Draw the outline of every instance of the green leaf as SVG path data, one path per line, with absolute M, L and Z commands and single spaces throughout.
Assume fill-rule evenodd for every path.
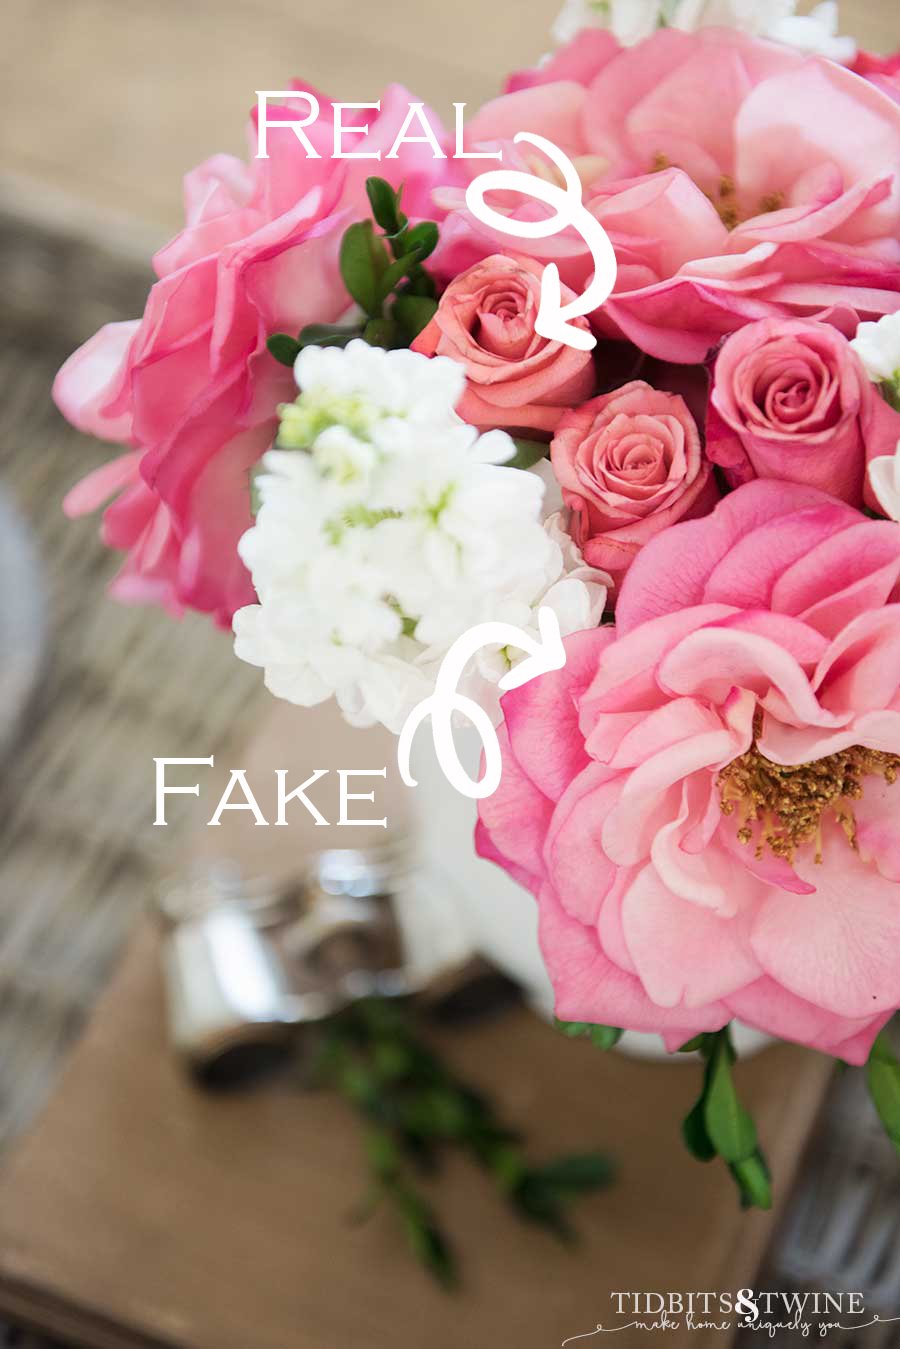
M 718 1153 L 729 1163 L 735 1164 L 745 1161 L 753 1155 L 757 1146 L 756 1128 L 751 1117 L 738 1100 L 731 1074 L 731 1051 L 727 1029 L 719 1034 L 710 1062 L 709 1078 L 704 1097 L 704 1121 L 709 1138 Z
M 900 1066 L 890 1046 L 886 1033 L 882 1031 L 873 1044 L 866 1070 L 869 1092 L 886 1133 L 896 1148 L 900 1151 Z
M 557 1189 L 575 1194 L 591 1191 L 606 1187 L 612 1180 L 615 1172 L 611 1161 L 604 1155 L 598 1153 L 578 1154 L 560 1158 L 537 1169 L 536 1173 L 542 1181 Z
M 623 1033 L 622 1029 L 593 1023 L 577 1022 L 566 1022 L 554 1017 L 554 1026 L 561 1033 L 570 1038 L 588 1037 L 596 1048 L 603 1050 L 611 1049 L 619 1040 Z
M 444 1288 L 451 1290 L 458 1286 L 458 1273 L 454 1256 L 450 1245 L 436 1224 L 430 1221 L 421 1222 L 407 1217 L 407 1238 L 413 1252 Z
M 751 1156 L 737 1163 L 730 1164 L 729 1168 L 739 1188 L 742 1206 L 746 1208 L 756 1208 L 767 1210 L 772 1207 L 772 1194 L 771 1179 L 768 1166 L 762 1153 L 757 1148 Z
M 431 254 L 437 246 L 439 239 L 439 230 L 437 224 L 431 221 L 422 221 L 406 231 L 403 237 L 403 249 L 406 254 L 417 251 L 420 262 Z
M 622 1037 L 624 1031 L 620 1028 L 602 1025 L 593 1025 L 590 1030 L 589 1037 L 593 1046 L 598 1049 L 605 1051 L 612 1049 Z
M 546 1227 L 565 1240 L 571 1240 L 574 1234 L 565 1217 L 565 1202 L 562 1193 L 553 1185 L 545 1181 L 541 1172 L 528 1170 L 511 1194 L 510 1199 L 518 1213 L 531 1221 Z
M 364 340 L 370 345 L 380 347 L 389 350 L 394 348 L 397 344 L 398 328 L 394 320 L 382 318 L 373 318 L 366 324 L 362 335 Z
M 405 292 L 398 295 L 392 306 L 392 315 L 399 326 L 405 345 L 410 345 L 431 320 L 437 310 L 437 302 L 430 297 L 414 295 Z
M 554 1028 L 568 1038 L 576 1038 L 588 1035 L 593 1028 L 591 1023 L 562 1021 L 558 1018 L 554 1018 Z
M 328 324 L 308 324 L 301 330 L 298 341 L 300 348 L 313 345 L 320 346 L 333 346 L 344 347 L 351 339 L 361 336 L 361 329 L 358 325 L 350 326 L 344 326 Z
M 489 1150 L 486 1162 L 499 1188 L 507 1194 L 513 1194 L 528 1173 L 528 1169 L 517 1146 L 502 1142 L 498 1145 L 492 1146 Z
M 526 470 L 549 455 L 549 445 L 545 442 L 541 442 L 528 439 L 513 438 L 516 449 L 515 455 L 504 463 L 503 467 L 511 467 Z
M 285 333 L 275 333 L 268 337 L 266 344 L 268 350 L 275 360 L 288 367 L 292 367 L 301 349 L 301 343 L 296 339 Z
M 703 1052 L 706 1050 L 708 1037 L 705 1033 L 700 1033 L 685 1043 L 678 1049 L 678 1053 Z
M 374 1173 L 381 1178 L 389 1177 L 395 1175 L 399 1166 L 399 1155 L 396 1147 L 390 1135 L 380 1130 L 372 1130 L 366 1138 L 366 1147 L 369 1163 Z
M 388 265 L 388 257 L 381 239 L 375 235 L 371 219 L 354 223 L 344 232 L 340 249 L 340 271 L 347 291 L 368 315 L 373 318 L 381 316 L 380 281 Z
M 402 228 L 399 207 L 402 193 L 394 190 L 386 180 L 373 176 L 366 179 L 366 189 L 373 215 L 378 226 L 389 235 L 395 234 Z
M 705 1121 L 705 1092 L 682 1122 L 682 1136 L 685 1144 L 691 1154 L 698 1160 L 708 1162 L 716 1156 L 716 1149 L 709 1136 Z
M 379 286 L 381 300 L 386 299 L 400 281 L 417 267 L 420 259 L 418 253 L 412 252 L 402 256 L 387 267 L 381 277 Z

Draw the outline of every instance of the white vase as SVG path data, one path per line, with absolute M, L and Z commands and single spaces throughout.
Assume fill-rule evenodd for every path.
M 425 909 L 421 903 L 404 918 L 416 963 L 426 973 L 478 951 L 520 984 L 535 1012 L 550 1020 L 553 1014 L 553 991 L 539 948 L 535 899 L 495 864 L 476 856 L 473 837 L 478 803 L 461 795 L 448 783 L 437 761 L 431 739 L 424 726 L 414 740 L 410 767 L 417 786 L 413 793 L 417 853 L 422 868 L 424 891 L 432 901 Z M 690 1062 L 694 1055 L 668 1055 L 659 1036 L 628 1031 L 616 1047 L 636 1057 Z M 470 777 L 478 778 L 481 742 L 475 730 L 465 726 L 454 731 L 458 756 Z M 772 1041 L 772 1037 L 740 1023 L 733 1023 L 734 1043 L 741 1057 L 754 1054 Z
M 457 792 L 446 779 L 438 763 L 426 724 L 415 737 L 411 757 L 411 773 L 417 783 L 413 798 L 416 850 L 426 888 L 445 911 L 451 910 L 456 947 L 452 958 L 461 958 L 477 950 L 521 985 L 530 1003 L 545 1017 L 553 1016 L 553 991 L 540 953 L 537 937 L 537 910 L 533 897 L 496 865 L 476 856 L 473 837 L 477 816 L 477 803 Z M 465 727 L 453 731 L 458 755 L 469 777 L 478 778 L 482 742 L 473 728 Z M 450 937 L 445 931 L 436 940 L 435 961 L 446 953 Z M 417 932 L 414 943 L 418 949 L 423 939 Z

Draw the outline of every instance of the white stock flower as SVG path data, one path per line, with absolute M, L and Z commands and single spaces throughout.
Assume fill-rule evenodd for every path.
M 397 732 L 416 703 L 431 692 L 441 660 L 458 636 L 480 622 L 506 620 L 537 638 L 537 607 L 546 602 L 556 611 L 563 635 L 600 622 L 610 578 L 588 567 L 555 518 L 542 522 L 544 483 L 539 474 L 503 467 L 515 448 L 505 432 L 478 433 L 453 412 L 465 380 L 458 363 L 405 351 L 385 352 L 355 340 L 345 350 L 306 348 L 297 360 L 298 399 L 281 409 L 280 448 L 267 453 L 257 485 L 261 502 L 255 526 L 241 539 L 240 552 L 252 575 L 259 601 L 234 615 L 235 650 L 242 659 L 264 668 L 266 684 L 275 695 L 308 706 L 335 695 L 348 719 L 359 726 L 379 721 Z M 482 650 L 463 682 L 461 690 L 494 711 L 497 683 L 517 652 Z
M 856 54 L 856 44 L 852 39 L 838 36 L 838 9 L 835 0 L 826 0 L 805 16 L 796 15 L 796 0 L 566 0 L 551 30 L 554 41 L 560 45 L 569 41 L 584 27 L 608 28 L 624 46 L 633 45 L 651 36 L 658 28 L 666 26 L 686 31 L 712 26 L 733 27 L 754 36 L 767 38 L 846 64 L 852 63 Z
M 885 514 L 891 519 L 900 522 L 900 441 L 893 456 L 879 456 L 870 461 L 868 468 L 869 481 L 875 496 Z
M 569 42 L 585 27 L 608 28 L 623 45 L 633 45 L 652 35 L 665 19 L 665 12 L 671 8 L 671 4 L 656 0 L 566 0 L 551 28 L 552 39 L 559 45 Z
M 765 35 L 773 40 L 791 46 L 809 54 L 821 56 L 840 64 L 851 65 L 857 56 L 857 45 L 854 38 L 839 35 L 839 17 L 837 0 L 825 0 L 806 15 L 787 14 L 767 28 Z
M 860 323 L 850 344 L 860 358 L 872 382 L 884 382 L 894 385 L 900 394 L 900 311 L 884 316 L 876 322 L 866 322 Z

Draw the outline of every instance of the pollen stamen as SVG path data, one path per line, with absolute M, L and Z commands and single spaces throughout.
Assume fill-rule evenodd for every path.
M 754 728 L 754 741 L 750 749 L 722 769 L 717 778 L 723 815 L 738 817 L 737 840 L 748 847 L 756 837 L 755 856 L 761 859 L 767 847 L 775 856 L 792 862 L 797 849 L 813 841 L 816 863 L 822 862 L 822 826 L 825 815 L 831 815 L 843 830 L 851 848 L 857 848 L 857 824 L 851 803 L 862 799 L 865 778 L 875 776 L 892 785 L 900 775 L 900 755 L 856 745 L 811 762 L 798 765 L 780 765 L 767 758 L 757 747 L 761 724 L 758 718 Z

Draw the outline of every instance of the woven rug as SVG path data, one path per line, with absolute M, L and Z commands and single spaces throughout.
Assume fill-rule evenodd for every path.
M 67 426 L 50 401 L 50 384 L 60 361 L 102 322 L 140 313 L 150 276 L 144 267 L 91 242 L 58 235 L 9 213 L 0 215 L 0 292 L 5 297 L 0 329 L 0 487 L 29 524 L 43 572 L 48 624 L 47 654 L 41 683 L 2 767 L 0 782 L 0 1154 L 29 1122 L 49 1091 L 64 1057 L 136 916 L 151 896 L 159 867 L 171 868 L 178 846 L 177 829 L 153 830 L 153 755 L 210 752 L 252 723 L 260 680 L 232 657 L 229 638 L 198 617 L 179 624 L 153 610 L 124 608 L 105 599 L 104 590 L 118 563 L 98 542 L 96 519 L 68 523 L 60 513 L 60 498 L 83 473 L 108 458 L 113 448 L 89 441 Z

